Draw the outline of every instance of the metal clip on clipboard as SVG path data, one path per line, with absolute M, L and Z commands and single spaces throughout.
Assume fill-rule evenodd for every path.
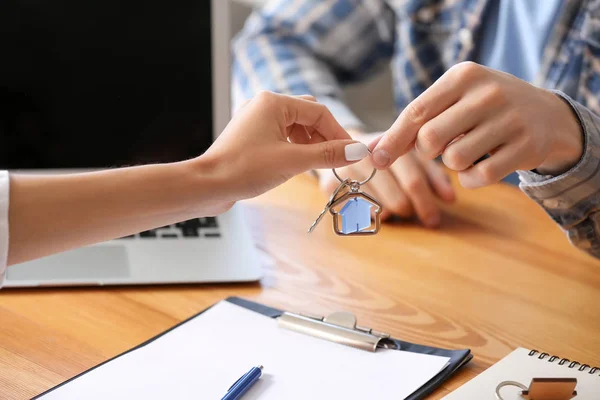
M 378 348 L 383 348 L 399 350 L 399 346 L 387 333 L 379 332 L 370 328 L 357 326 L 357 319 L 353 314 L 345 312 L 336 312 L 326 317 L 318 316 L 313 316 L 284 312 L 277 320 L 280 327 L 352 347 L 373 352 Z

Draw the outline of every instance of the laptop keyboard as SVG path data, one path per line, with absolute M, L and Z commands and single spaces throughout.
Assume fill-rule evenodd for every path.
M 220 238 L 221 234 L 219 228 L 218 222 L 216 217 L 204 217 L 200 218 L 197 218 L 171 225 L 163 226 L 163 227 L 120 238 L 121 239 L 162 239 L 169 240 L 181 238 L 198 238 L 202 237 L 209 238 Z

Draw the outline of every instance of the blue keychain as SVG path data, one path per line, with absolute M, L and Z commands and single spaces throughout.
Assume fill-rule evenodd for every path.
M 370 195 L 361 191 L 361 186 L 367 183 L 373 178 L 376 173 L 376 169 L 374 169 L 371 175 L 363 181 L 359 181 L 347 179 L 342 180 L 334 169 L 333 172 L 335 176 L 341 183 L 334 192 L 323 210 L 307 232 L 311 233 L 314 230 L 325 214 L 329 211 L 333 218 L 333 229 L 336 234 L 341 236 L 370 235 L 376 234 L 380 228 L 380 215 L 383 209 L 381 205 Z

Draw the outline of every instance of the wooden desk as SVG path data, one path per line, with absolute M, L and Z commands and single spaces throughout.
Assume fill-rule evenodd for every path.
M 518 346 L 538 349 L 594 365 L 600 365 L 600 262 L 572 248 L 562 233 L 538 207 L 515 188 L 501 185 L 474 191 L 460 190 L 458 203 L 446 209 L 441 230 L 430 231 L 410 223 L 386 224 L 379 236 L 366 238 L 341 238 L 333 236 L 328 219 L 311 235 L 304 233 L 323 206 L 325 198 L 308 177 L 301 177 L 246 205 L 257 245 L 265 259 L 266 277 L 258 284 L 164 287 L 59 289 L 0 291 L 0 399 L 28 398 L 138 344 L 227 296 L 236 295 L 286 309 L 324 314 L 341 309 L 355 311 L 361 324 L 377 328 L 409 341 L 450 348 L 471 348 L 476 358 L 431 398 L 438 399 L 479 373 Z

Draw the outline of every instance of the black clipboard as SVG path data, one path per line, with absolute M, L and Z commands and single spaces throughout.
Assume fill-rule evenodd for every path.
M 338 313 L 327 318 L 288 313 L 265 305 L 237 297 L 228 297 L 226 301 L 261 314 L 271 318 L 279 318 L 285 315 L 291 317 L 292 325 L 296 320 L 313 327 L 323 326 L 327 329 L 339 330 L 342 343 L 367 350 L 375 340 L 375 346 L 371 351 L 375 351 L 377 347 L 395 348 L 400 351 L 404 351 L 441 356 L 450 358 L 449 364 L 433 378 L 408 397 L 405 400 L 419 400 L 430 394 L 452 375 L 461 367 L 470 361 L 473 357 L 469 349 L 459 350 L 452 350 L 420 345 L 395 339 L 384 333 L 358 326 L 354 322 L 354 326 L 347 325 L 344 319 L 352 314 Z M 158 335 L 131 349 L 81 373 L 58 385 L 36 396 L 31 400 L 43 399 L 45 395 L 114 360 L 147 345 L 204 313 L 209 307 Z M 352 335 L 354 331 L 355 343 L 363 341 L 363 346 L 343 342 L 344 333 Z M 296 330 L 302 332 L 309 333 L 301 328 Z M 329 331 L 328 337 L 333 336 Z

